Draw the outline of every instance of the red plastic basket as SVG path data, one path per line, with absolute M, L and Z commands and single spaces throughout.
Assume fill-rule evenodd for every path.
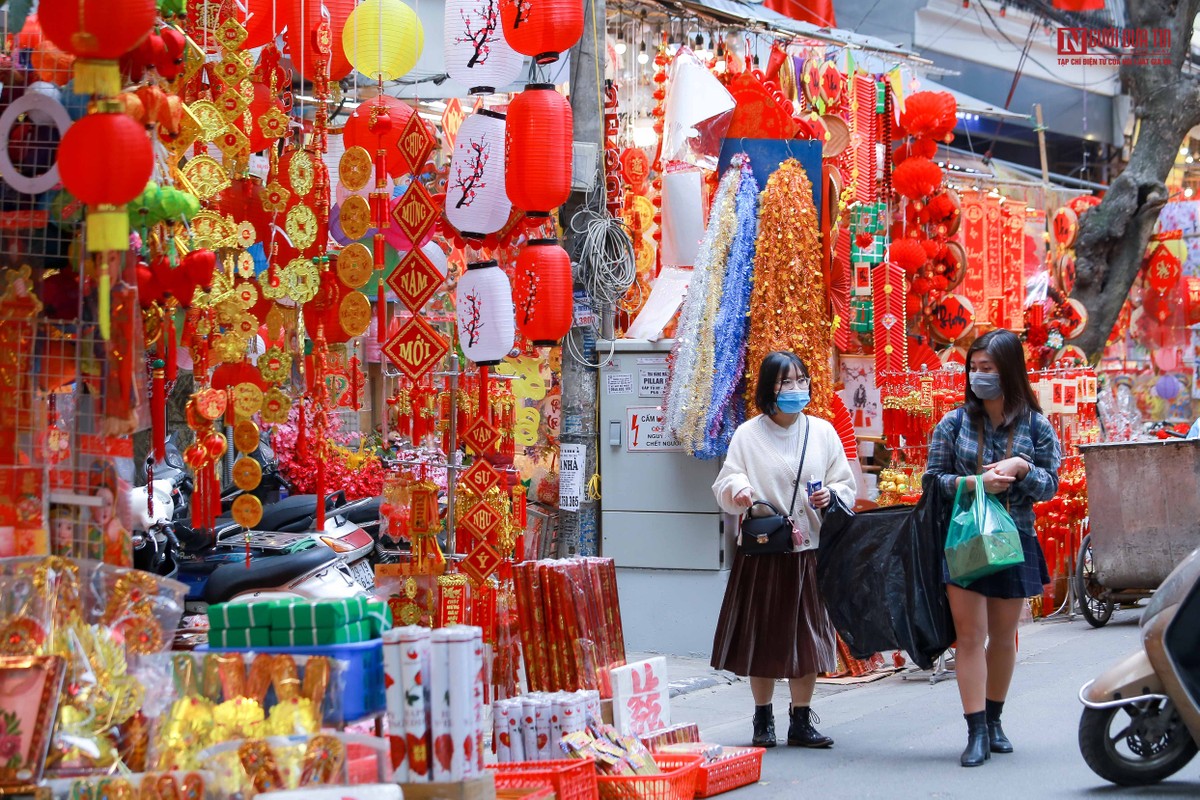
M 529 762 L 513 762 L 488 765 L 493 771 L 497 788 L 552 787 L 557 800 L 598 800 L 597 778 L 593 758 Z
M 532 789 L 528 787 L 508 787 L 508 793 L 513 794 L 520 793 L 520 800 L 554 800 L 556 794 L 549 786 L 538 789 Z M 505 793 L 505 789 L 497 786 L 497 797 L 502 799 L 511 795 Z
M 693 800 L 699 767 L 703 760 L 703 756 L 659 754 L 652 755 L 662 774 L 649 776 L 597 776 L 600 800 Z
M 725 756 L 715 762 L 700 764 L 696 785 L 695 798 L 706 798 L 757 782 L 761 776 L 762 759 L 766 749 L 759 747 L 750 748 L 727 748 Z

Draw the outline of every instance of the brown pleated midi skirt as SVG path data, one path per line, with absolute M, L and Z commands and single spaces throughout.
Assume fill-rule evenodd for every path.
M 735 557 L 719 616 L 713 646 L 711 666 L 742 676 L 770 678 L 799 678 L 813 673 L 830 672 L 836 670 L 836 644 L 835 631 L 819 592 L 816 575 L 817 554 L 814 549 L 797 553 L 745 556 L 739 552 Z

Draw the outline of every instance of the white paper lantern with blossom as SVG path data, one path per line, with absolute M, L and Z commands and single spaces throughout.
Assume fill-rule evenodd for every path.
M 468 88 L 470 94 L 489 94 L 515 81 L 520 75 L 524 60 L 504 39 L 498 0 L 447 0 L 445 5 L 444 28 L 444 59 L 446 70 L 452 79 Z
M 502 229 L 511 214 L 512 206 L 506 190 L 505 165 L 505 145 L 506 123 L 505 115 L 484 109 L 472 114 L 464 120 L 457 134 L 454 151 L 448 173 L 445 207 L 446 218 L 466 239 L 481 239 Z
M 510 280 L 496 260 L 471 263 L 458 282 L 456 292 L 456 311 L 459 341 L 467 358 L 481 366 L 497 365 L 513 349 L 516 333 L 514 307 Z

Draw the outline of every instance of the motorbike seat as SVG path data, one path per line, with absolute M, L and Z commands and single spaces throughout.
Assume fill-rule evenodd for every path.
M 248 567 L 241 563 L 224 564 L 213 571 L 204 588 L 204 601 L 212 604 L 225 602 L 240 594 L 248 591 L 277 588 L 296 578 L 318 569 L 326 564 L 333 566 L 337 561 L 337 556 L 327 548 L 317 547 L 292 554 L 269 557 L 254 561 Z
M 264 508 L 263 516 L 257 527 L 260 531 L 294 531 L 296 522 L 308 518 L 310 525 L 317 512 L 317 497 L 313 495 L 292 495 Z M 345 502 L 344 495 L 339 492 L 326 497 L 326 511 L 332 511 Z

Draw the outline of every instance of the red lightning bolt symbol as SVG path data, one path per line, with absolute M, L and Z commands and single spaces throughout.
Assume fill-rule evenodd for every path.
M 638 442 L 638 434 L 639 428 L 637 415 L 635 413 L 632 419 L 631 428 L 633 435 L 631 446 L 636 447 Z

